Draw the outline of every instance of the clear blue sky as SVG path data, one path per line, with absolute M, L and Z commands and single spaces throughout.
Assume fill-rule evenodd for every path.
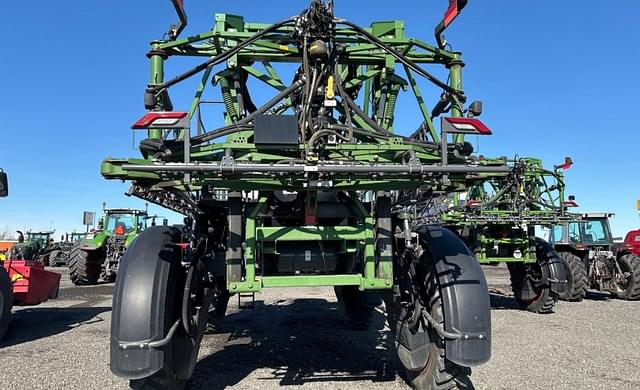
M 567 173 L 569 193 L 575 194 L 584 211 L 610 211 L 618 214 L 612 223 L 617 236 L 640 225 L 635 203 L 640 196 L 638 147 L 640 139 L 639 119 L 640 55 L 640 2 L 635 0 L 562 2 L 556 0 L 504 1 L 470 0 L 467 8 L 446 35 L 454 48 L 465 53 L 464 86 L 468 97 L 485 101 L 483 120 L 495 131 L 493 136 L 481 139 L 480 150 L 485 155 L 538 156 L 550 166 L 571 155 L 576 165 Z M 144 113 L 141 96 L 149 75 L 146 53 L 150 39 L 159 38 L 176 19 L 169 1 L 32 1 L 2 1 L 0 5 L 5 39 L 0 67 L 0 166 L 10 174 L 10 197 L 0 201 L 0 230 L 22 228 L 44 229 L 55 226 L 58 233 L 81 228 L 81 211 L 99 211 L 102 201 L 113 207 L 144 207 L 143 202 L 122 196 L 129 184 L 103 180 L 99 174 L 99 162 L 106 156 L 137 156 L 129 125 Z M 433 28 L 442 16 L 446 0 L 381 2 L 336 0 L 336 14 L 367 26 L 371 20 L 403 19 L 409 34 L 433 43 Z M 298 13 L 308 1 L 251 1 L 233 2 L 185 0 L 190 22 L 186 35 L 210 29 L 215 11 L 244 15 L 248 21 L 273 22 Z M 187 108 L 187 97 L 179 88 L 172 97 L 177 108 Z M 158 213 L 178 220 L 177 216 L 159 209 Z M 180 68 L 169 68 L 166 76 L 176 74 Z M 435 89 L 428 99 L 436 99 Z

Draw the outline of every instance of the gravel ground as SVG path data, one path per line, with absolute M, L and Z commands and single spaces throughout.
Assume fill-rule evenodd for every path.
M 408 387 L 401 378 L 382 313 L 377 313 L 371 331 L 357 332 L 345 329 L 331 288 L 271 290 L 257 296 L 255 309 L 237 310 L 237 300 L 232 299 L 228 316 L 219 334 L 205 335 L 196 372 L 188 387 L 196 389 L 268 389 L 286 386 L 307 389 L 404 389 Z M 582 303 L 558 303 L 555 314 L 538 315 L 520 311 L 508 293 L 508 275 L 504 267 L 487 267 L 487 274 L 492 293 L 493 357 L 489 363 L 473 370 L 472 379 L 477 389 L 640 389 L 640 342 L 630 336 L 637 333 L 640 325 L 639 303 L 610 300 L 605 294 L 593 293 Z M 16 308 L 9 331 L 0 348 L 0 389 L 126 389 L 126 382 L 110 374 L 108 347 L 112 285 L 73 287 L 64 273 L 60 298 L 35 307 Z

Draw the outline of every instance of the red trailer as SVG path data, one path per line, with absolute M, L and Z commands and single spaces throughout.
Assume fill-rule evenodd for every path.
M 56 298 L 58 294 L 61 275 L 57 273 L 45 270 L 43 263 L 37 261 L 27 260 L 15 260 L 9 259 L 1 263 L 0 272 L 0 341 L 8 327 L 12 306 L 36 305 L 46 301 L 51 298 Z

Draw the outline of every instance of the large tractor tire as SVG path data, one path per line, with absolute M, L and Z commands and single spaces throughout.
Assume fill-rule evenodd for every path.
M 354 330 L 364 330 L 368 328 L 371 322 L 375 308 L 381 303 L 380 296 L 376 293 L 359 291 L 358 286 L 336 286 L 334 289 L 338 303 L 342 309 L 346 319 L 347 328 Z
M 45 265 L 52 267 L 54 267 L 61 263 L 63 263 L 65 259 L 64 258 L 64 252 L 60 250 L 54 250 L 47 254 L 45 259 L 46 259 Z
M 541 262 L 542 259 L 554 258 L 559 261 L 560 257 L 549 244 L 540 239 L 536 239 L 536 255 L 538 262 L 533 264 L 517 263 L 509 263 L 508 268 L 510 272 L 511 285 L 514 296 L 523 309 L 532 312 L 542 314 L 547 314 L 552 313 L 558 297 L 552 293 L 549 282 L 544 280 L 550 277 L 548 267 Z
M 13 302 L 13 295 L 12 284 L 8 274 L 0 262 L 0 339 L 1 341 L 8 327 L 11 315 L 11 311 Z
M 98 255 L 94 252 L 96 251 L 89 252 L 82 249 L 79 246 L 75 246 L 72 250 L 69 257 L 69 272 L 71 281 L 76 285 L 93 285 L 98 283 L 101 270 L 101 262 L 93 258 Z
M 405 369 L 404 377 L 413 388 L 421 390 L 468 389 L 474 389 L 470 379 L 471 369 L 451 362 L 446 358 L 444 341 L 433 328 L 427 329 L 423 326 L 420 327 L 420 333 L 410 331 L 407 324 L 415 315 L 415 307 L 407 307 L 406 303 L 402 303 L 400 298 L 392 292 L 383 294 L 389 326 L 392 330 L 396 339 L 396 348 L 401 363 Z M 419 274 L 414 283 L 420 287 L 416 297 L 422 307 L 426 308 L 432 317 L 440 326 L 444 326 L 443 305 L 435 270 L 426 274 Z M 423 345 L 421 362 L 413 365 L 404 357 L 406 353 L 398 338 L 409 339 L 413 337 L 423 337 L 416 345 Z M 405 335 L 401 336 L 404 331 Z
M 566 271 L 567 281 L 568 287 L 566 293 L 559 295 L 559 299 L 567 301 L 576 302 L 582 301 L 586 295 L 588 284 L 588 277 L 584 262 L 581 258 L 570 252 L 561 252 L 559 253 Z
M 473 389 L 474 387 L 470 379 L 471 369 L 467 367 L 463 367 L 447 360 L 445 354 L 445 341 L 433 332 L 429 335 L 432 338 L 430 348 L 428 361 L 424 368 L 418 371 L 407 371 L 407 376 L 412 386 L 416 389 L 424 390 Z M 439 287 L 434 272 L 429 275 L 425 278 L 426 292 L 426 297 L 428 297 L 428 308 L 431 315 L 437 322 L 440 326 L 444 326 L 444 321 L 442 301 Z
M 462 241 L 451 231 L 437 226 L 424 226 L 417 230 L 422 250 L 395 248 L 394 253 L 394 285 L 392 290 L 383 293 L 388 323 L 394 335 L 395 345 L 399 360 L 406 371 L 404 377 L 411 386 L 420 390 L 473 389 L 470 367 L 487 362 L 490 357 L 491 333 L 490 304 L 485 277 L 477 261 Z
M 619 266 L 623 273 L 620 278 L 616 277 L 616 282 L 619 291 L 613 294 L 616 298 L 627 300 L 640 300 L 640 257 L 633 254 L 626 254 L 617 259 Z
M 508 267 L 510 275 L 512 290 L 515 298 L 522 308 L 528 311 L 541 314 L 547 314 L 552 312 L 556 301 L 552 295 L 548 286 L 537 286 L 532 282 L 531 277 L 535 278 L 540 277 L 542 272 L 539 264 L 509 263 Z
M 198 303 L 193 300 L 203 296 L 203 288 L 198 286 L 202 278 L 197 266 L 190 267 L 188 272 L 182 267 L 178 243 L 181 239 L 181 232 L 174 227 L 156 226 L 145 230 L 134 242 L 122 258 L 119 270 L 124 277 L 117 277 L 113 302 L 111 330 L 111 371 L 120 376 L 130 379 L 130 388 L 135 389 L 183 389 L 195 366 L 201 340 L 207 326 L 208 308 L 215 303 L 210 293 Z M 155 346 L 124 348 L 123 344 L 161 343 Z M 187 316 L 190 330 L 186 331 L 183 313 Z M 181 311 L 186 306 L 185 313 Z

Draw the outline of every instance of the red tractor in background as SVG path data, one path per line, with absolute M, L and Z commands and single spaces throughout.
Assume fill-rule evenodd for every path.
M 638 256 L 640 256 L 640 229 L 639 229 L 629 231 L 625 237 L 624 241 L 624 245 L 625 249 L 633 253 Z M 637 208 L 640 212 L 640 199 L 637 202 Z
M 31 260 L 20 260 L 12 259 L 10 255 L 9 258 L 0 263 L 0 341 L 8 327 L 11 314 L 11 310 L 14 305 L 35 305 L 57 297 L 61 275 L 57 273 L 46 271 L 42 262 Z M 8 183 L 7 174 L 0 168 L 0 197 L 6 197 L 8 194 Z
M 638 230 L 633 230 L 628 232 L 624 240 L 624 245 L 626 249 L 638 256 L 640 256 L 640 229 L 636 229 Z

